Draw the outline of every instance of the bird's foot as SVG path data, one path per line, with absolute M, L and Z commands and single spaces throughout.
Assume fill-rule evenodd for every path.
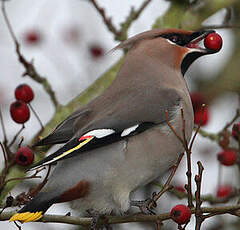
M 104 222 L 105 216 L 105 215 L 99 213 L 99 212 L 92 210 L 87 210 L 88 215 L 93 218 L 92 219 L 91 224 L 89 230 L 103 230 L 105 228 L 107 230 L 112 230 L 111 226 L 109 224 L 105 224 L 101 226 L 98 225 L 102 222 Z
M 151 209 L 153 209 L 157 207 L 157 204 L 155 200 L 153 199 L 156 193 L 153 193 L 152 196 L 152 198 L 149 198 L 145 200 L 141 201 L 130 201 L 130 206 L 133 206 L 138 207 L 143 214 L 153 215 L 157 214 Z M 152 204 L 151 206 L 149 205 Z

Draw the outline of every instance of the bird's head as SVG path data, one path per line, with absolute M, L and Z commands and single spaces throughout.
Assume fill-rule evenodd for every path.
M 163 63 L 172 67 L 179 69 L 182 73 L 184 75 L 187 70 L 192 63 L 198 58 L 204 55 L 211 54 L 218 52 L 220 50 L 211 50 L 205 47 L 201 43 L 206 37 L 208 34 L 216 32 L 213 30 L 208 30 L 190 31 L 179 29 L 155 29 L 153 30 L 147 31 L 139 34 L 123 42 L 116 47 L 116 49 L 120 48 L 127 49 L 132 52 L 138 52 L 140 56 L 141 54 L 151 56 L 152 58 L 156 58 Z

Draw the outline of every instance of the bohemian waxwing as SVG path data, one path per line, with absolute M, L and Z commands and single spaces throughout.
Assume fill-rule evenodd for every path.
M 42 217 L 49 207 L 55 203 L 72 201 L 72 208 L 79 208 L 83 211 L 92 210 L 101 214 L 122 213 L 128 210 L 131 204 L 129 197 L 133 191 L 156 179 L 169 169 L 176 161 L 180 153 L 185 152 L 182 144 L 168 126 L 166 120 L 166 110 L 168 113 L 169 121 L 177 133 L 182 136 L 182 127 L 181 109 L 183 109 L 185 120 L 185 132 L 187 141 L 190 140 L 193 128 L 193 111 L 188 89 L 183 76 L 193 61 L 204 55 L 214 53 L 214 51 L 199 47 L 197 43 L 214 31 L 199 31 L 195 32 L 176 29 L 157 29 L 141 33 L 121 43 L 116 48 L 128 49 L 123 63 L 115 79 L 111 85 L 103 94 L 72 114 L 65 120 L 48 136 L 39 141 L 38 145 L 48 145 L 66 143 L 64 146 L 35 165 L 34 168 L 51 164 L 57 162 L 56 166 L 43 189 L 25 206 L 16 214 L 11 217 L 10 221 L 18 220 L 22 222 L 36 221 Z

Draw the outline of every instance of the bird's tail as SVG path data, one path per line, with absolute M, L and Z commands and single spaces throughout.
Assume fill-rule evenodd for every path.
M 23 223 L 28 222 L 36 221 L 42 218 L 43 215 L 51 205 L 57 202 L 58 201 L 54 198 L 49 199 L 49 194 L 45 192 L 41 192 L 43 193 L 40 193 L 35 197 L 20 210 L 9 219 L 9 221 L 19 221 Z

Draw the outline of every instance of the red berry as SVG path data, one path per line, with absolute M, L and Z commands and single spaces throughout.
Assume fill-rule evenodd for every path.
M 92 45 L 89 47 L 89 51 L 92 57 L 95 58 L 99 58 L 103 55 L 104 51 L 102 47 L 98 45 Z
M 17 123 L 23 124 L 24 123 L 29 120 L 30 116 L 30 111 L 26 103 L 22 101 L 14 101 L 10 106 L 10 113 L 13 120 Z
M 220 35 L 216 33 L 212 33 L 208 34 L 206 38 L 204 40 L 204 46 L 208 49 L 216 51 L 219 51 L 222 47 L 222 39 Z
M 190 219 L 191 215 L 191 210 L 189 209 L 190 208 L 184 205 L 180 204 L 178 205 L 177 205 L 171 209 L 171 217 L 175 222 L 179 224 L 183 224 L 187 223 Z
M 190 94 L 191 99 L 193 107 L 194 112 L 200 110 L 201 110 L 203 104 L 206 104 L 206 100 L 204 96 L 200 93 L 198 92 L 194 92 Z
M 80 34 L 81 36 L 81 34 L 77 25 L 75 26 L 73 26 L 73 25 L 65 29 L 63 36 L 64 41 L 70 44 L 75 44 L 79 42 L 81 37 Z
M 28 103 L 32 101 L 34 97 L 34 94 L 32 89 L 29 85 L 25 84 L 20 84 L 15 90 L 15 96 L 17 100 L 20 100 L 26 103 Z
M 230 166 L 236 163 L 237 157 L 237 153 L 235 151 L 231 150 L 225 150 L 219 153 L 218 154 L 218 159 L 220 162 L 222 164 L 226 166 Z
M 185 193 L 186 191 L 184 187 L 185 186 L 178 185 L 173 187 L 175 188 L 175 189 L 180 192 Z
M 34 160 L 34 154 L 30 148 L 28 147 L 20 147 L 17 152 L 15 158 L 16 163 L 20 165 L 25 166 L 32 164 Z
M 240 139 L 240 122 L 235 124 L 234 124 L 232 128 L 232 137 L 236 139 L 238 142 Z
M 202 109 L 200 109 L 195 112 L 194 113 L 194 123 L 198 125 L 199 125 L 201 121 L 201 126 L 203 126 L 207 124 L 209 119 L 209 112 L 207 107 L 203 108 L 203 110 L 204 110 L 202 115 Z
M 42 39 L 40 32 L 37 30 L 29 30 L 31 31 L 27 31 L 24 35 L 24 40 L 26 44 L 31 45 L 35 45 L 39 43 L 40 43 L 40 42 Z
M 220 185 L 217 190 L 217 197 L 220 198 L 225 198 L 229 196 L 233 193 L 234 190 L 232 186 L 228 185 Z

